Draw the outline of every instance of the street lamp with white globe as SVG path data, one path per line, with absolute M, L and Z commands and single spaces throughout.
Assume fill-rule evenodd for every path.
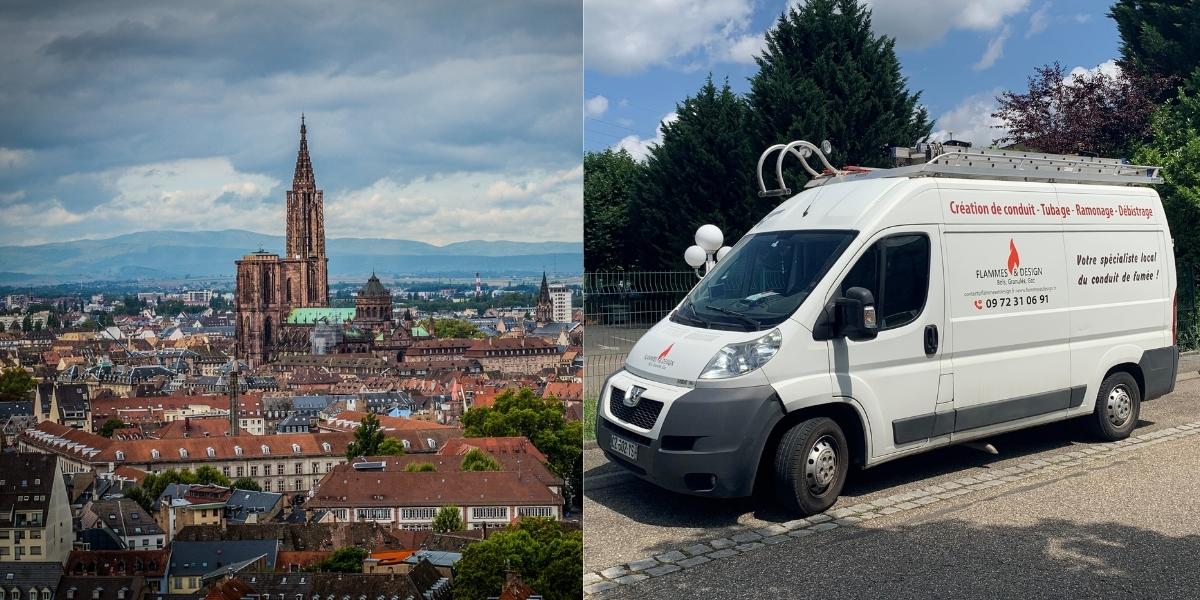
M 727 246 L 723 246 L 724 239 L 723 232 L 716 225 L 706 224 L 698 228 L 694 237 L 696 244 L 686 249 L 684 255 L 685 260 L 695 271 L 698 278 L 702 278 L 715 266 L 717 262 L 725 257 L 731 249 Z M 704 273 L 700 273 L 700 267 L 704 267 Z

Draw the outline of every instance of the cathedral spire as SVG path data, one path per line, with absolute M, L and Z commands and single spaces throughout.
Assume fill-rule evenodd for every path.
M 306 127 L 304 115 L 302 114 L 300 133 L 300 144 L 297 158 L 293 183 L 293 189 L 309 188 L 307 189 L 315 188 L 315 177 L 313 173 L 312 165 L 308 149 L 306 135 Z

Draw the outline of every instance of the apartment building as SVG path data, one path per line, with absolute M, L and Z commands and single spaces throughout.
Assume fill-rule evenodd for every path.
M 46 454 L 22 453 L 0 454 L 0 562 L 44 562 L 65 563 L 73 541 L 71 514 L 64 479 L 59 473 L 55 458 Z

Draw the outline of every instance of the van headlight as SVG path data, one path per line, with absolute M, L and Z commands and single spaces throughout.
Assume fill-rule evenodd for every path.
M 780 349 L 783 335 L 776 329 L 757 339 L 746 342 L 727 345 L 718 351 L 705 368 L 699 377 L 703 379 L 721 379 L 739 376 L 755 370 L 766 364 Z

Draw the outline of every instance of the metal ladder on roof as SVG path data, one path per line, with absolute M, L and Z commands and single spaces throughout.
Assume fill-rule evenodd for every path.
M 791 196 L 783 178 L 783 162 L 787 155 L 797 156 L 811 178 L 805 188 L 852 180 L 907 177 L 948 177 L 973 179 L 1050 182 L 1111 185 L 1150 185 L 1161 183 L 1160 167 L 1130 164 L 1122 159 L 1093 157 L 995 149 L 972 149 L 968 146 L 933 143 L 924 143 L 912 148 L 896 146 L 891 152 L 898 166 L 892 168 L 872 169 L 858 167 L 840 170 L 832 167 L 826 156 L 830 149 L 827 142 L 820 148 L 807 141 L 800 140 L 787 144 L 777 144 L 764 151 L 758 162 L 759 197 Z M 775 174 L 778 188 L 769 190 L 764 186 L 763 167 L 768 157 L 778 151 Z M 824 170 L 818 173 L 807 160 L 815 154 Z

